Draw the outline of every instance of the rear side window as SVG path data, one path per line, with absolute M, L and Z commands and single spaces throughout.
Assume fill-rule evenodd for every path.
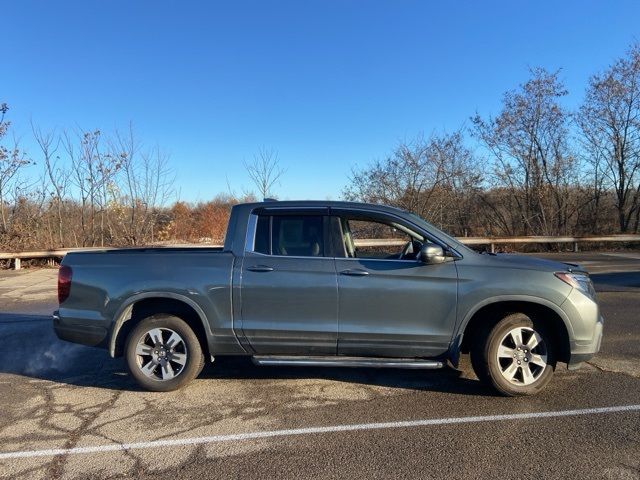
M 272 216 L 260 215 L 257 221 L 254 248 L 254 252 L 282 256 L 323 256 L 324 249 L 323 228 L 323 215 L 290 215 Z
M 323 244 L 323 216 L 274 216 L 272 219 L 272 252 L 275 255 L 290 256 L 323 256 L 324 247 Z

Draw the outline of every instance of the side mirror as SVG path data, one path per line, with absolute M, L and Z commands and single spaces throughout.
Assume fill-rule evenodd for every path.
M 445 252 L 441 246 L 430 243 L 425 243 L 422 247 L 419 254 L 419 259 L 422 263 L 429 264 L 436 264 L 445 262 L 446 260 Z

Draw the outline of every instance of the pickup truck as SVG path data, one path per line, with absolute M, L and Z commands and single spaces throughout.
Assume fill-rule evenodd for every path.
M 177 390 L 198 376 L 206 360 L 225 355 L 249 356 L 257 365 L 376 367 L 427 369 L 441 368 L 449 362 L 456 368 L 461 354 L 469 353 L 473 369 L 480 380 L 507 396 L 536 394 L 548 383 L 559 361 L 574 369 L 598 352 L 604 325 L 589 274 L 578 266 L 517 255 L 477 253 L 412 213 L 387 206 L 348 202 L 270 201 L 233 206 L 223 248 L 184 247 L 131 248 L 67 253 L 60 265 L 58 284 L 59 308 L 53 315 L 53 326 L 60 339 L 107 349 L 111 357 L 124 356 L 132 377 L 144 388 L 155 391 Z

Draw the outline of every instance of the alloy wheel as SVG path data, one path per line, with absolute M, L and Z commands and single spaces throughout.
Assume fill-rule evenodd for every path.
M 188 352 L 184 339 L 176 332 L 168 328 L 153 328 L 141 336 L 137 342 L 135 351 L 137 366 L 144 375 L 155 380 L 162 381 L 170 380 L 179 375 L 183 371 L 187 361 Z
M 496 356 L 500 371 L 503 377 L 513 385 L 524 386 L 531 385 L 541 376 L 547 366 L 547 350 L 543 337 L 531 327 L 516 327 L 506 333 L 500 342 Z

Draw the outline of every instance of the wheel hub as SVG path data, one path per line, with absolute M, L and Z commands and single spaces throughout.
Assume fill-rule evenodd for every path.
M 155 361 L 163 361 L 169 358 L 170 357 L 170 353 L 169 352 L 164 345 L 155 348 L 153 352 L 152 357 Z

